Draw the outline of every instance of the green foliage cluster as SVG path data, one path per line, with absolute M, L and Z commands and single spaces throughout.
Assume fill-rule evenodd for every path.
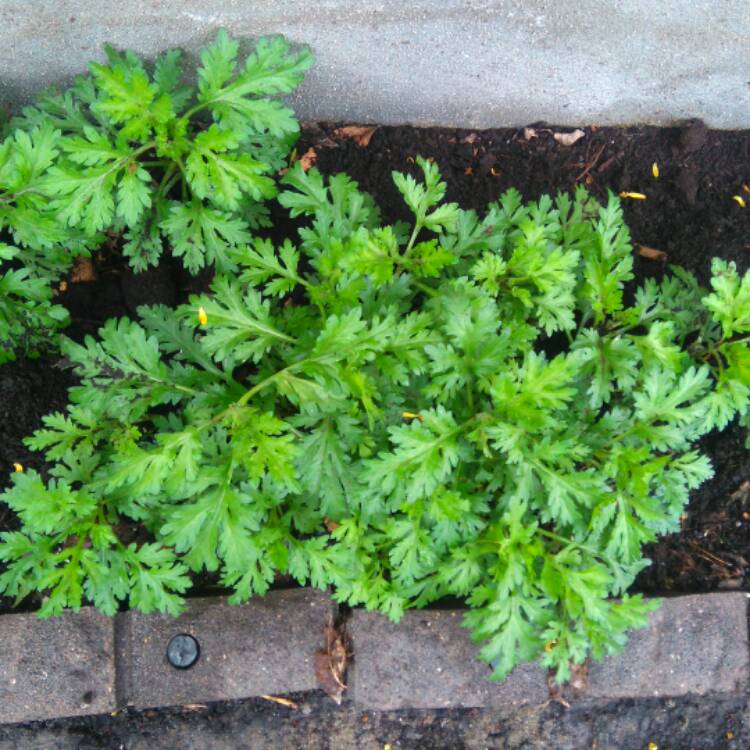
M 49 341 L 54 332 L 68 322 L 68 313 L 63 307 L 53 304 L 52 284 L 68 266 L 75 256 L 86 252 L 86 244 L 76 231 L 67 231 L 57 223 L 49 208 L 41 186 L 51 165 L 59 155 L 58 133 L 47 124 L 26 131 L 18 130 L 6 137 L 0 146 L 0 230 L 4 239 L 14 243 L 0 242 L 0 363 L 14 359 L 17 350 L 32 356 Z
M 0 281 L 0 361 L 11 357 L 20 344 L 28 354 L 68 319 L 62 307 L 51 304 L 51 285 L 69 267 L 74 257 L 102 244 L 107 235 L 122 238 L 124 254 L 137 272 L 157 263 L 167 247 L 192 273 L 211 263 L 222 272 L 237 270 L 230 253 L 250 241 L 251 231 L 269 223 L 264 201 L 277 194 L 273 175 L 283 164 L 300 128 L 291 110 L 275 97 L 292 92 L 313 60 L 308 50 L 293 52 L 282 38 L 262 38 L 241 65 L 238 61 L 238 43 L 221 30 L 213 43 L 203 51 L 197 71 L 197 87 L 186 85 L 180 50 L 165 52 L 148 68 L 135 54 L 107 48 L 107 64 L 91 63 L 89 76 L 80 76 L 65 93 L 45 96 L 11 123 L 11 133 L 0 148 L 0 229 L 9 229 L 20 248 L 1 246 L 0 259 L 8 269 Z
M 313 587 L 331 587 L 336 600 L 382 611 L 392 618 L 446 596 L 462 597 L 470 607 L 465 621 L 499 679 L 522 661 L 538 658 L 564 681 L 572 664 L 620 649 L 630 628 L 642 626 L 654 604 L 626 591 L 644 565 L 643 544 L 677 529 L 689 492 L 711 475 L 711 464 L 695 447 L 700 436 L 747 412 L 750 399 L 750 277 L 740 278 L 732 264 L 714 260 L 711 294 L 679 267 L 661 281 L 649 279 L 631 295 L 632 250 L 619 202 L 613 195 L 601 206 L 583 190 L 526 204 L 512 189 L 480 215 L 447 202 L 437 167 L 421 159 L 422 179 L 396 173 L 393 180 L 413 215 L 412 224 L 382 225 L 375 203 L 344 174 L 326 179 L 297 165 L 286 174 L 279 200 L 292 217 L 307 218 L 297 240 L 276 245 L 257 237 L 224 248 L 226 261 L 210 292 L 177 309 L 141 307 L 139 320 L 109 320 L 97 338 L 63 346 L 82 382 L 71 390 L 68 412 L 50 415 L 28 444 L 52 462 L 50 482 L 33 472 L 14 474 L 14 485 L 0 497 L 20 516 L 22 528 L 2 534 L 0 592 L 20 600 L 34 591 L 46 592 L 42 617 L 90 602 L 110 614 L 124 601 L 142 611 L 180 612 L 191 572 L 216 571 L 236 603 L 265 592 L 280 572 Z M 159 117 L 146 113 L 135 135 L 152 140 Z M 189 204 L 209 211 L 209 198 L 194 193 Z M 124 77 L 131 68 L 127 58 L 113 67 Z M 92 109 L 116 118 L 117 106 Z M 134 520 L 149 534 L 131 534 Z M 221 75 L 209 90 L 222 90 Z

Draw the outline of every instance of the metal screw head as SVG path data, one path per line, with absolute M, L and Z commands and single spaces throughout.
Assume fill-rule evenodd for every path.
M 198 660 L 200 653 L 200 647 L 198 641 L 191 635 L 182 633 L 174 636 L 169 642 L 166 653 L 168 662 L 174 667 L 180 669 L 187 669 L 193 666 Z

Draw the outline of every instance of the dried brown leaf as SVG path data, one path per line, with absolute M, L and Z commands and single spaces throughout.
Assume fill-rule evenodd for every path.
M 377 127 L 378 126 L 345 126 L 334 130 L 334 135 L 339 138 L 345 138 L 354 140 L 356 144 L 362 147 L 367 147 Z
M 566 146 L 570 146 L 574 144 L 579 140 L 585 136 L 585 131 L 577 129 L 569 133 L 554 133 L 553 136 L 555 140 L 561 145 Z
M 639 249 L 638 252 L 640 256 L 648 259 L 663 262 L 667 261 L 667 252 L 643 245 L 639 245 Z
M 95 281 L 97 278 L 97 273 L 91 258 L 81 257 L 77 257 L 74 262 L 70 277 L 71 283 L 86 283 Z
M 306 172 L 314 165 L 317 159 L 317 152 L 311 147 L 299 158 L 299 162 L 303 170 Z
M 326 148 L 337 148 L 340 146 L 336 141 L 326 136 L 316 141 L 316 146 Z
M 338 704 L 342 702 L 343 694 L 347 687 L 345 680 L 349 656 L 347 638 L 344 630 L 335 628 L 331 622 L 324 628 L 325 647 L 317 652 L 314 659 L 314 667 L 319 686 L 328 695 Z
M 588 663 L 584 662 L 583 664 L 571 664 L 571 679 L 567 684 L 569 688 L 573 689 L 577 695 L 586 690 L 588 686 Z

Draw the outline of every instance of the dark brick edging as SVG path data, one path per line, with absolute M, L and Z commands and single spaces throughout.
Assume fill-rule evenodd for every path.
M 323 593 L 308 589 L 277 591 L 240 606 L 229 606 L 224 599 L 191 599 L 187 612 L 179 618 L 128 612 L 109 619 L 90 609 L 43 622 L 32 615 L 0 615 L 0 724 L 108 712 L 130 705 L 138 707 L 176 705 L 314 690 L 313 656 L 322 645 L 322 631 L 336 607 Z M 409 611 L 398 626 L 377 614 L 355 611 L 346 623 L 356 656 L 349 670 L 350 698 L 367 709 L 470 707 L 541 703 L 548 698 L 545 673 L 538 665 L 523 665 L 503 683 L 488 682 L 489 667 L 476 660 L 476 650 L 461 625 L 461 611 Z M 590 666 L 587 698 L 672 696 L 744 691 L 750 684 L 747 620 L 748 595 L 741 593 L 719 593 L 669 599 L 651 617 L 650 627 L 634 632 L 624 654 Z M 170 637 L 181 632 L 191 633 L 201 644 L 201 658 L 191 670 L 176 670 L 166 662 L 165 649 Z

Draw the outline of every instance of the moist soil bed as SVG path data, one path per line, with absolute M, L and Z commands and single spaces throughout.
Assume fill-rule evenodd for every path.
M 744 210 L 732 196 L 744 196 L 750 205 L 750 131 L 710 131 L 697 120 L 678 127 L 584 128 L 584 135 L 571 146 L 562 145 L 554 135 L 573 130 L 536 124 L 528 128 L 475 131 L 437 128 L 377 127 L 368 139 L 345 137 L 338 125 L 306 124 L 296 152 L 313 159 L 324 174 L 346 171 L 377 199 L 386 223 L 409 217 L 391 178 L 392 170 L 413 171 L 416 155 L 434 158 L 448 184 L 447 200 L 480 210 L 510 187 L 516 187 L 526 200 L 573 189 L 580 183 L 601 200 L 608 192 L 634 191 L 647 195 L 646 200 L 624 200 L 624 211 L 633 239 L 637 280 L 664 273 L 669 264 L 678 264 L 694 272 L 705 286 L 713 256 L 734 260 L 742 273 L 750 267 L 750 206 Z M 712 460 L 716 475 L 693 493 L 679 532 L 649 546 L 646 554 L 655 562 L 636 580 L 635 589 L 650 595 L 671 595 L 747 588 L 750 578 L 750 450 L 745 448 L 745 431 L 734 424 L 722 433 L 705 437 L 700 447 Z M 183 302 L 191 291 L 205 287 L 208 275 L 193 280 L 172 261 L 135 278 L 115 255 L 105 251 L 94 258 L 95 280 L 77 282 L 71 277 L 57 299 L 69 308 L 73 322 L 67 333 L 77 341 L 94 332 L 111 316 L 133 315 L 138 304 Z M 63 409 L 74 377 L 55 356 L 6 364 L 0 367 L 0 468 L 10 472 L 14 462 L 43 470 L 43 461 L 22 445 L 22 439 L 40 426 L 43 414 Z M 18 523 L 8 509 L 0 505 L 0 530 L 16 528 Z M 658 260 L 640 255 L 641 245 L 666 253 Z M 200 580 L 192 595 L 211 591 L 211 580 Z M 8 602 L 0 600 L 0 612 L 9 610 Z M 659 178 L 653 175 L 652 164 L 658 164 Z

